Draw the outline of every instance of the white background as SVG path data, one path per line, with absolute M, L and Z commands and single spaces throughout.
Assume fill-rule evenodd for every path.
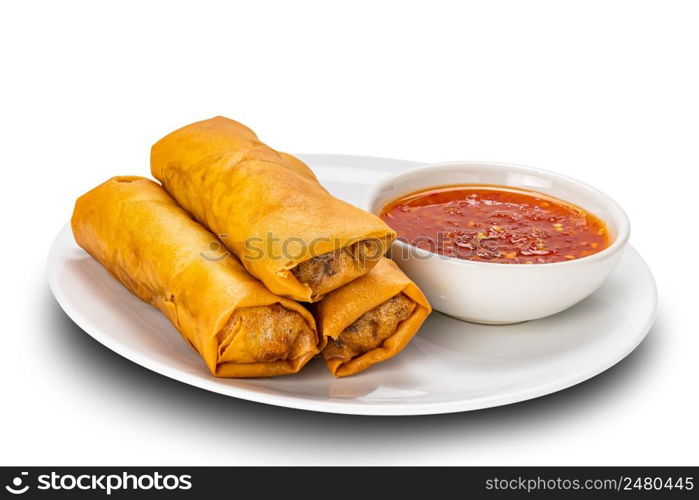
M 353 2 L 331 2 L 113 2 L 3 2 L 0 11 L 0 158 L 2 227 L 0 464 L 697 464 L 698 307 L 699 208 L 699 13 L 696 2 L 660 1 Z M 52 238 L 70 216 L 75 197 L 114 174 L 147 174 L 150 144 L 174 128 L 219 113 L 249 124 L 269 144 L 286 151 L 360 154 L 429 161 L 466 159 L 514 162 L 560 171 L 600 187 L 623 205 L 633 221 L 632 242 L 654 270 L 661 298 L 659 317 L 648 339 L 624 362 L 595 379 L 562 393 L 509 407 L 455 415 L 401 419 L 334 416 L 269 407 L 210 394 L 161 377 L 110 353 L 75 326 L 59 309 L 46 285 L 45 260 Z

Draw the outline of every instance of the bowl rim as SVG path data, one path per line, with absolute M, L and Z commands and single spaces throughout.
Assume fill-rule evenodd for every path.
M 397 244 L 409 251 L 415 251 L 425 256 L 436 257 L 442 260 L 467 266 L 498 266 L 498 268 L 520 268 L 536 269 L 544 266 L 548 268 L 555 266 L 577 266 L 607 259 L 621 250 L 626 246 L 630 237 L 630 221 L 624 209 L 611 197 L 597 188 L 573 177 L 550 170 L 518 164 L 504 162 L 468 160 L 470 161 L 452 161 L 435 163 L 388 175 L 372 185 L 363 198 L 363 208 L 374 215 L 379 215 L 372 210 L 372 206 L 377 199 L 380 191 L 386 184 L 398 182 L 414 175 L 440 169 L 448 171 L 457 171 L 461 168 L 466 167 L 486 166 L 556 178 L 565 181 L 594 194 L 610 207 L 612 212 L 616 211 L 619 217 L 619 223 L 618 232 L 612 244 L 600 252 L 573 260 L 549 263 L 527 264 L 476 261 L 454 257 L 444 255 L 417 247 L 397 238 L 393 240 L 393 244 Z M 567 201 L 552 192 L 548 195 Z M 429 184 L 421 189 L 430 189 Z M 536 189 L 522 188 L 537 192 Z M 601 219 L 607 224 L 607 220 Z

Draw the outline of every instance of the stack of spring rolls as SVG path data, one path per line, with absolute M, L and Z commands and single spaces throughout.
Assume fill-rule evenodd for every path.
M 353 375 L 400 352 L 414 336 L 432 309 L 421 291 L 393 262 L 383 256 L 396 234 L 377 217 L 331 196 L 320 184 L 309 167 L 295 157 L 276 151 L 260 141 L 252 130 L 223 116 L 184 126 L 154 144 L 151 154 L 151 172 L 160 184 L 141 177 L 114 177 L 77 199 L 71 223 L 76 242 L 105 267 L 127 289 L 162 312 L 192 348 L 200 354 L 213 375 L 223 377 L 259 377 L 296 373 L 319 352 L 334 377 Z

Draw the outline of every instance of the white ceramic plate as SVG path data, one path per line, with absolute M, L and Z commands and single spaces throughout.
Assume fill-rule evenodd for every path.
M 624 358 L 641 342 L 651 327 L 655 314 L 657 299 L 653 276 L 634 248 L 628 248 L 620 264 L 611 277 L 597 292 L 567 311 L 537 321 L 505 326 L 488 326 L 465 323 L 436 312 L 430 316 L 417 336 L 401 354 L 356 376 L 343 379 L 332 379 L 320 359 L 313 360 L 299 374 L 269 379 L 218 379 L 211 376 L 198 355 L 191 350 L 171 324 L 153 308 L 133 296 L 75 244 L 68 224 L 58 235 L 51 249 L 48 264 L 49 284 L 59 304 L 80 327 L 111 350 L 149 369 L 182 382 L 221 394 L 269 404 L 323 412 L 370 415 L 410 415 L 446 413 L 479 409 L 523 401 L 567 388 L 599 374 Z M 413 162 L 365 157 L 333 155 L 300 155 L 315 171 L 321 181 L 334 195 L 358 205 L 368 186 L 387 173 L 420 166 Z

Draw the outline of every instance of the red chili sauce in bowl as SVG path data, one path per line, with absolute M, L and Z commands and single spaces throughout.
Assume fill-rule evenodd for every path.
M 410 194 L 387 205 L 380 214 L 381 218 L 398 233 L 398 238 L 416 247 L 451 257 L 474 261 L 517 264 L 542 264 L 575 260 L 598 252 L 610 246 L 610 237 L 604 222 L 594 215 L 575 205 L 539 192 L 502 186 L 462 185 L 441 187 Z

